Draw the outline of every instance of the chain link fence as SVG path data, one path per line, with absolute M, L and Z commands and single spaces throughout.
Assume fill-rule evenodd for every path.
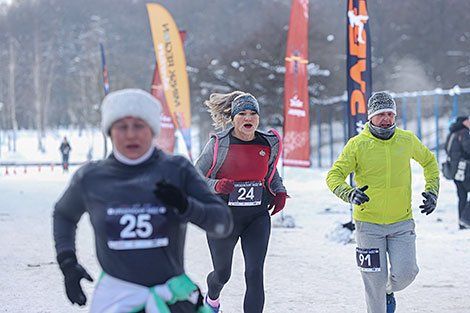
M 396 124 L 400 128 L 412 131 L 430 149 L 435 153 L 439 162 L 445 158 L 444 146 L 450 123 L 458 116 L 463 115 L 470 116 L 470 88 L 455 87 L 447 90 L 438 89 L 430 91 L 426 91 L 399 93 L 390 92 L 395 99 L 397 106 Z M 311 125 L 311 158 L 312 166 L 321 167 L 330 167 L 339 155 L 348 139 L 347 134 L 347 123 L 348 117 L 347 98 L 346 93 L 342 96 L 336 97 L 325 100 L 312 100 L 310 113 Z

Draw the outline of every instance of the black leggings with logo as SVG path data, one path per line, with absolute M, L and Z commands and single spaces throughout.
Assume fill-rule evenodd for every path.
M 245 280 L 247 288 L 244 299 L 244 313 L 261 313 L 263 310 L 265 297 L 264 294 L 264 283 L 263 279 L 264 263 L 268 246 L 271 228 L 271 222 L 269 214 L 267 210 L 260 212 L 255 215 L 245 214 L 241 216 L 236 213 L 237 208 L 233 208 L 234 218 L 234 229 L 232 233 L 229 237 L 222 239 L 214 239 L 207 237 L 214 269 L 207 277 L 208 291 L 209 298 L 214 299 L 218 298 L 223 287 L 229 281 L 232 266 L 233 252 L 239 238 L 241 238 L 241 246 L 245 263 Z M 223 305 L 223 298 L 220 303 Z

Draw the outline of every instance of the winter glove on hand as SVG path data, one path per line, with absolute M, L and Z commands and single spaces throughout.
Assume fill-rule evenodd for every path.
M 434 211 L 436 207 L 437 201 L 437 196 L 430 192 L 423 192 L 422 195 L 425 199 L 423 199 L 423 204 L 418 207 L 421 209 L 421 213 L 428 215 Z
M 167 207 L 172 207 L 176 209 L 176 214 L 183 214 L 187 211 L 188 203 L 187 197 L 183 191 L 177 187 L 173 185 L 166 183 L 164 180 L 156 183 L 156 190 L 154 190 L 155 196 Z
M 81 306 L 85 305 L 87 300 L 85 294 L 84 294 L 80 284 L 80 279 L 84 278 L 92 282 L 93 280 L 83 267 L 79 264 L 78 264 L 76 256 L 73 251 L 64 251 L 57 256 L 57 260 L 60 268 L 63 272 L 66 292 L 68 298 L 72 303 L 72 304 L 76 303 Z
M 280 192 L 276 194 L 276 195 L 269 206 L 268 205 L 268 210 L 272 209 L 274 206 L 274 209 L 271 214 L 271 216 L 273 216 L 284 208 L 287 196 L 287 193 L 283 192 Z
M 349 202 L 355 205 L 360 205 L 364 203 L 369 201 L 371 199 L 363 192 L 368 189 L 368 185 L 365 185 L 364 187 L 358 188 L 353 189 L 349 195 Z
M 215 191 L 220 194 L 229 194 L 235 190 L 234 185 L 234 181 L 226 178 L 222 178 L 216 183 L 215 187 Z

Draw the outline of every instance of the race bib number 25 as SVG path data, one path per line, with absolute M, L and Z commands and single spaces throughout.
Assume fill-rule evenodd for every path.
M 109 248 L 115 250 L 124 250 L 145 249 L 168 246 L 169 242 L 168 237 L 168 227 L 165 207 L 160 207 L 144 205 L 145 206 L 133 206 L 125 208 L 108 208 L 106 212 L 106 227 L 108 239 L 107 243 Z
M 228 205 L 233 206 L 256 206 L 261 204 L 262 200 L 263 189 L 263 185 L 262 181 L 247 181 L 245 182 L 234 182 L 235 190 L 230 194 L 229 199 Z

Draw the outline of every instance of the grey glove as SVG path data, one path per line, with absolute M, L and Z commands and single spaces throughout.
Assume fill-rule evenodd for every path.
M 437 196 L 430 192 L 423 192 L 422 195 L 425 199 L 423 199 L 423 204 L 418 207 L 421 209 L 421 213 L 428 215 L 434 211 L 436 207 L 437 203 Z
M 360 205 L 364 203 L 369 201 L 371 199 L 363 192 L 368 189 L 368 185 L 366 185 L 360 188 L 356 188 L 351 191 L 348 198 L 350 203 L 354 204 L 355 205 Z

